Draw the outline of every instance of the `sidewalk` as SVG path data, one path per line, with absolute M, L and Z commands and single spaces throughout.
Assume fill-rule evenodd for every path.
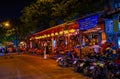
M 4 56 L 11 55 L 15 55 L 19 53 L 0 53 L 0 56 Z

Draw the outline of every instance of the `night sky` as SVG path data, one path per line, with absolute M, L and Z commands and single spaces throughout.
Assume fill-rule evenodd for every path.
M 8 19 L 17 18 L 21 15 L 20 11 L 33 0 L 0 0 L 0 20 L 4 19 Z

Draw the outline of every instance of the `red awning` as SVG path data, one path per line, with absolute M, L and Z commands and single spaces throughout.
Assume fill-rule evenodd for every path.
M 59 25 L 45 30 L 39 32 L 34 34 L 34 36 L 38 36 L 47 35 L 53 33 L 59 32 L 64 30 L 66 26 L 66 23 Z M 67 24 L 67 28 L 68 30 L 73 29 L 78 29 L 79 27 L 78 23 L 76 22 L 72 22 Z

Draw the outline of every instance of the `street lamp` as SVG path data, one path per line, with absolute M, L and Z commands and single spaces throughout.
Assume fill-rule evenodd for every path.
M 4 23 L 3 21 L 3 27 L 7 29 L 11 28 L 10 27 L 10 22 L 9 21 L 5 21 Z
M 16 43 L 16 51 L 18 51 L 18 28 L 16 26 L 15 28 L 11 27 L 14 29 L 13 32 L 15 29 L 15 36 L 16 38 L 15 37 Z M 6 29 L 9 29 L 10 31 L 11 26 L 10 21 L 4 21 L 6 22 L 2 22 L 2 27 Z

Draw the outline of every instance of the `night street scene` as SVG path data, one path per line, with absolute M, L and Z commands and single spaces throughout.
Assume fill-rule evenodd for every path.
M 0 3 L 0 79 L 120 79 L 120 0 L 1 0 Z

